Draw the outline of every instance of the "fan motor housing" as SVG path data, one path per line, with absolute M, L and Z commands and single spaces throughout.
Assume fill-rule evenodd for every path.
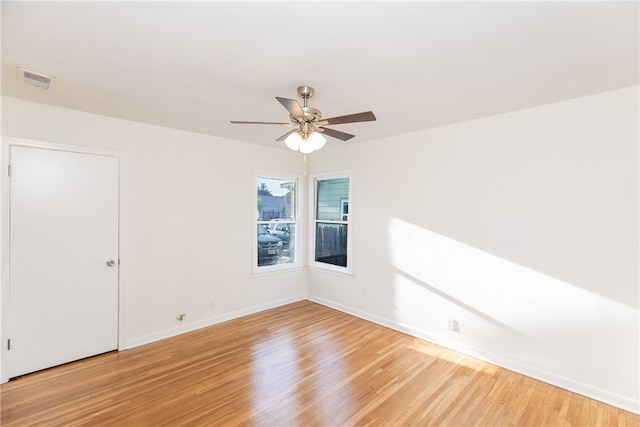
M 311 122 L 316 121 L 321 118 L 321 111 L 317 109 L 310 107 L 306 106 L 301 108 L 304 114 L 304 121 L 307 122 Z M 295 117 L 291 115 L 290 116 L 291 120 L 296 123 L 300 123 L 300 118 Z

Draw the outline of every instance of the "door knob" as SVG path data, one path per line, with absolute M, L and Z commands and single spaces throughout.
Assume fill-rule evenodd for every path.
M 108 267 L 113 267 L 115 265 L 115 261 L 113 260 L 108 260 L 106 263 Z

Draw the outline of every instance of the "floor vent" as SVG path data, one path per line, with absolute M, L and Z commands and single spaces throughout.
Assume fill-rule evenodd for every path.
M 18 81 L 22 84 L 33 86 L 49 91 L 53 91 L 55 84 L 56 79 L 53 77 L 38 73 L 28 70 L 22 68 L 18 68 Z

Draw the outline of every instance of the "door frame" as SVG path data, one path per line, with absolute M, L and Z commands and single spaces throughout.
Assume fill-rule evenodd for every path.
M 125 350 L 128 336 L 127 323 L 128 316 L 127 301 L 128 265 L 125 251 L 127 246 L 123 244 L 125 233 L 125 222 L 124 217 L 126 197 L 126 153 L 121 151 L 98 148 L 55 143 L 12 137 L 1 137 L 0 202 L 0 253 L 1 257 L 0 270 L 0 384 L 9 381 L 10 362 L 8 343 L 10 336 L 10 273 L 9 269 L 10 205 L 10 180 L 8 174 L 11 146 L 17 146 L 115 157 L 119 159 L 119 169 L 118 246 L 118 255 L 120 262 L 118 273 L 118 351 Z

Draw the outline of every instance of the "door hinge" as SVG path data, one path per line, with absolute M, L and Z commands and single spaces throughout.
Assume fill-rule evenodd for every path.
M 7 342 L 7 349 L 10 350 L 11 350 L 11 339 L 8 339 Z
M 12 168 L 10 164 L 8 166 L 8 176 L 11 177 L 12 173 Z

